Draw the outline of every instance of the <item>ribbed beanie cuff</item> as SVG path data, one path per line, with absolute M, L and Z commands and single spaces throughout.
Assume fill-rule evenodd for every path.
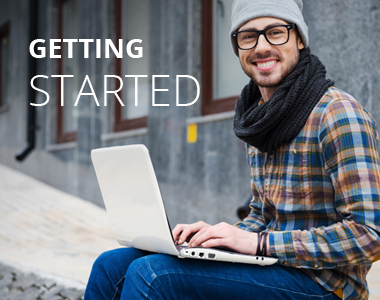
M 272 17 L 281 19 L 290 23 L 295 23 L 299 32 L 305 48 L 308 47 L 308 27 L 305 22 L 302 14 L 303 4 L 302 0 L 234 0 L 232 7 L 232 13 L 231 20 L 232 24 L 230 34 L 231 41 L 234 52 L 238 57 L 238 49 L 234 39 L 231 33 L 238 31 L 239 28 L 250 20 L 261 17 Z

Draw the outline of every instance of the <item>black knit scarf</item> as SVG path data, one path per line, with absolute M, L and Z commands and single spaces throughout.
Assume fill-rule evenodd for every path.
M 294 69 L 283 81 L 273 94 L 270 100 L 260 105 L 261 95 L 258 85 L 251 80 L 244 88 L 236 104 L 234 122 L 234 131 L 237 136 L 245 142 L 257 148 L 262 152 L 267 152 L 271 153 L 284 144 L 291 142 L 299 133 L 304 126 L 311 112 L 327 90 L 334 82 L 326 79 L 326 70 L 324 66 L 317 57 L 311 54 L 309 48 L 300 51 L 299 61 Z

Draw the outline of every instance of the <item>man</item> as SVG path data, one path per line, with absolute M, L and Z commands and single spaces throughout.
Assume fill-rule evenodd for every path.
M 184 259 L 127 248 L 119 249 L 102 254 L 94 265 L 86 292 L 85 299 L 310 299 L 369 299 L 365 277 L 380 250 L 380 178 L 377 128 L 372 118 L 353 97 L 334 87 L 332 81 L 325 79 L 325 69 L 320 60 L 309 52 L 307 27 L 302 17 L 302 0 L 236 0 L 233 5 L 231 38 L 234 50 L 239 57 L 242 68 L 252 81 L 244 88 L 236 106 L 234 129 L 237 136 L 247 143 L 248 158 L 251 171 L 253 197 L 249 217 L 234 226 L 223 223 L 212 226 L 203 222 L 177 225 L 173 232 L 174 239 L 179 245 L 186 241 L 190 246 L 225 247 L 241 253 L 275 256 L 280 262 L 270 267 Z

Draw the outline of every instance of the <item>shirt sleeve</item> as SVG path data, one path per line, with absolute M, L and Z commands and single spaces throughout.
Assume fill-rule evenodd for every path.
M 252 232 L 259 232 L 263 231 L 266 227 L 266 225 L 264 219 L 262 215 L 262 201 L 256 201 L 254 196 L 252 199 L 250 203 L 250 212 L 246 218 L 241 222 L 235 223 L 237 224 L 233 225 L 241 229 Z
M 335 191 L 334 199 L 335 209 L 343 221 L 328 226 L 303 230 L 269 232 L 271 255 L 296 267 L 319 269 L 326 269 L 358 264 L 370 265 L 376 258 L 380 251 L 380 180 L 378 144 L 379 140 L 375 122 L 357 101 L 353 100 L 335 100 L 329 104 L 321 120 L 319 135 L 319 145 L 326 172 L 331 179 Z

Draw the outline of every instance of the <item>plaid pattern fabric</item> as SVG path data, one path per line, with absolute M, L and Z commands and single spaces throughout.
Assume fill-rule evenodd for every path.
M 256 232 L 265 230 L 269 232 L 271 255 L 280 259 L 280 263 L 302 269 L 329 291 L 343 289 L 343 299 L 368 299 L 368 290 L 366 282 L 366 275 L 380 250 L 380 165 L 377 145 L 379 140 L 375 122 L 370 115 L 353 97 L 334 87 L 330 87 L 313 111 L 303 129 L 291 144 L 283 145 L 270 156 L 247 144 L 248 160 L 250 167 L 253 197 L 251 203 L 251 212 L 245 220 L 236 224 L 240 229 Z

